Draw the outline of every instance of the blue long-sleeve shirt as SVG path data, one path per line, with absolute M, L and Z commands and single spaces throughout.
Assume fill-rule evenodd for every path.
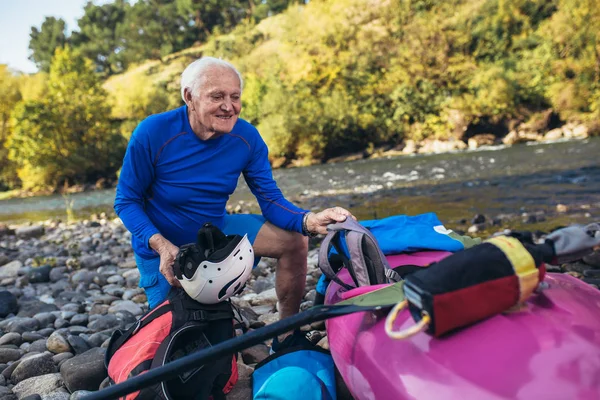
M 239 118 L 231 133 L 204 142 L 194 134 L 188 120 L 187 105 L 177 109 L 148 117 L 138 125 L 132 135 L 127 148 L 117 188 L 114 209 L 132 235 L 133 250 L 139 256 L 146 259 L 157 257 L 157 253 L 149 247 L 148 241 L 153 234 L 159 233 L 177 246 L 196 241 L 197 230 L 208 220 L 222 229 L 228 198 L 235 191 L 241 173 L 255 196 L 266 219 L 282 229 L 302 232 L 302 216 L 307 212 L 286 200 L 273 178 L 268 158 L 268 149 L 257 130 L 246 121 Z

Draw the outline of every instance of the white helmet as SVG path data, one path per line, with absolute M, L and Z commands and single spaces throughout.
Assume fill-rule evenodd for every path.
M 174 272 L 186 293 L 192 298 L 200 303 L 207 304 L 213 304 L 221 302 L 242 291 L 250 275 L 254 262 L 254 256 L 253 249 L 246 235 L 243 237 L 239 235 L 226 235 L 210 223 L 206 223 L 198 232 L 198 243 L 185 245 L 181 247 L 174 265 Z

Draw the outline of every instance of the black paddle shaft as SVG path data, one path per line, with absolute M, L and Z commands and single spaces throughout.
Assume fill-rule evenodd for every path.
M 394 305 L 362 306 L 349 304 L 337 306 L 321 305 L 259 329 L 217 344 L 211 347 L 186 356 L 158 368 L 152 369 L 145 373 L 120 383 L 82 397 L 86 400 L 101 400 L 116 399 L 162 381 L 170 380 L 183 372 L 193 369 L 213 360 L 229 355 L 263 342 L 268 339 L 310 323 L 357 312 L 374 311 L 390 307 Z

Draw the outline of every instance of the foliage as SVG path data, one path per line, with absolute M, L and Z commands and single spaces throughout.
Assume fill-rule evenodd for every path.
M 111 132 L 108 118 L 110 110 L 106 103 L 106 94 L 94 72 L 90 61 L 80 57 L 67 46 L 64 50 L 58 49 L 51 65 L 48 81 L 48 91 L 42 99 L 22 102 L 13 110 L 14 124 L 12 135 L 8 138 L 9 158 L 19 166 L 18 172 L 25 189 L 57 188 L 66 182 L 71 183 L 87 182 L 112 174 L 118 169 L 124 150 L 124 144 L 117 133 Z
M 97 71 L 101 72 L 108 75 L 125 70 L 127 66 L 121 51 L 122 41 L 118 34 L 118 32 L 124 21 L 126 13 L 129 11 L 129 4 L 124 0 L 117 0 L 113 3 L 108 3 L 101 5 L 94 5 L 90 0 L 84 8 L 84 15 L 78 21 L 79 31 L 74 31 L 71 40 L 71 45 L 79 50 L 83 56 L 92 60 L 95 62 Z
M 21 93 L 19 89 L 19 82 L 18 77 L 12 74 L 5 65 L 0 64 L 0 99 L 2 99 L 0 102 L 0 189 L 4 190 L 15 187 L 18 183 L 18 179 L 16 173 L 16 165 L 8 159 L 8 150 L 4 145 L 11 131 L 10 116 L 12 110 L 21 99 Z
M 56 49 L 61 48 L 67 43 L 66 29 L 66 25 L 64 20 L 51 17 L 46 17 L 40 28 L 34 27 L 31 28 L 29 48 L 32 52 L 30 60 L 36 63 L 37 67 L 42 71 L 46 72 L 49 70 L 52 58 Z
M 99 6 L 88 3 L 77 31 L 65 39 L 62 21 L 46 19 L 40 31 L 33 29 L 31 46 L 36 60 L 42 68 L 53 50 L 67 43 L 91 60 L 108 94 L 105 102 L 97 81 L 84 78 L 97 100 L 83 96 L 84 90 L 73 84 L 60 90 L 80 94 L 90 119 L 75 118 L 70 126 L 62 116 L 73 112 L 58 95 L 56 74 L 47 78 L 18 77 L 22 99 L 6 108 L 16 108 L 13 141 L 8 142 L 13 161 L 23 154 L 29 161 L 19 163 L 20 176 L 27 181 L 55 182 L 90 179 L 104 169 L 113 173 L 121 161 L 108 154 L 89 156 L 98 152 L 82 134 L 81 124 L 92 137 L 102 137 L 101 142 L 116 140 L 114 132 L 127 139 L 135 126 L 145 117 L 183 104 L 179 96 L 179 75 L 190 62 L 204 55 L 221 57 L 234 63 L 245 77 L 242 117 L 257 126 L 269 146 L 271 159 L 279 165 L 304 165 L 348 153 L 401 144 L 405 139 L 462 138 L 466 128 L 480 123 L 501 125 L 526 120 L 551 108 L 565 121 L 574 120 L 600 126 L 600 8 L 595 0 L 315 0 L 139 0 L 134 2 L 121 0 Z M 53 143 L 34 152 L 17 149 L 22 138 L 38 136 Z M 49 155 L 56 139 L 65 140 L 68 153 L 54 158 Z M 85 153 L 86 172 L 75 172 L 74 151 Z M 45 163 L 33 155 L 44 152 Z M 52 82 L 43 98 L 45 81 Z M 115 154 L 122 150 L 121 144 L 115 144 Z M 31 142 L 26 147 L 38 148 Z

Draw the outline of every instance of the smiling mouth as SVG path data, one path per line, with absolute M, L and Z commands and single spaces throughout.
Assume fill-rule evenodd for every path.
M 234 116 L 217 116 L 217 118 L 224 120 L 229 120 Z

